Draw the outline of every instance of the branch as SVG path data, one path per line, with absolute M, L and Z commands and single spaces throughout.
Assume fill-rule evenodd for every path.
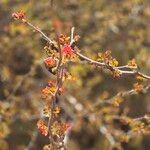
M 136 89 L 132 89 L 127 91 L 117 93 L 116 95 L 111 98 L 104 101 L 100 101 L 96 103 L 95 103 L 94 107 L 97 107 L 102 106 L 106 104 L 112 104 L 116 99 L 117 98 L 121 97 L 122 98 L 129 96 L 138 94 L 140 92 L 146 93 L 149 89 L 150 91 L 150 84 L 146 85 L 148 86 L 143 87 L 143 89 L 142 90 L 138 92 Z
M 120 66 L 116 67 L 113 66 L 109 64 L 107 64 L 103 62 L 99 62 L 92 59 L 78 52 L 79 50 L 76 46 L 75 49 L 74 53 L 82 59 L 90 63 L 91 64 L 93 64 L 99 67 L 104 67 L 109 70 L 112 71 L 119 71 L 120 75 L 132 75 L 136 76 L 136 75 L 146 79 L 149 80 L 150 80 L 150 76 L 144 74 L 138 71 L 132 70 L 131 71 L 125 70 L 121 70 L 125 68 L 128 69 L 135 69 L 135 67 Z
M 52 94 L 53 98 L 53 99 L 50 106 L 51 110 L 51 116 L 49 117 L 48 124 L 49 137 L 50 141 L 52 144 L 52 145 L 56 144 L 54 143 L 53 134 L 52 136 L 51 128 L 50 128 L 53 123 L 53 119 L 54 115 L 53 112 L 57 97 L 58 92 L 60 88 L 62 85 L 63 71 L 63 67 L 61 66 L 62 64 L 62 53 L 60 44 L 59 37 L 57 30 L 56 31 L 57 41 L 58 43 L 59 57 L 57 68 L 57 75 L 56 75 L 57 77 L 56 90 L 54 94 Z
M 88 56 L 85 56 L 77 51 L 79 51 L 79 49 L 75 46 L 74 45 L 74 50 L 73 52 L 78 56 L 84 60 L 99 67 L 104 67 L 109 70 L 112 71 L 117 71 L 115 70 L 120 71 L 118 72 L 122 75 L 132 75 L 136 76 L 137 75 L 148 80 L 150 80 L 150 76 L 144 74 L 138 71 L 133 70 L 131 71 L 121 70 L 125 68 L 129 69 L 133 69 L 131 67 L 127 67 L 127 65 L 125 66 L 121 66 L 115 67 L 109 64 L 107 64 L 104 62 L 99 62 L 87 57 Z M 54 46 L 55 46 L 54 42 L 44 33 L 37 27 L 30 23 L 31 22 L 26 21 L 25 23 L 35 30 L 41 34 L 48 43 Z M 71 30 L 71 40 L 70 45 L 73 45 L 75 42 L 73 38 L 74 30 L 74 26 Z M 56 49 L 58 49 L 57 46 Z
M 99 129 L 100 132 L 106 137 L 110 144 L 110 149 L 114 149 L 113 148 L 115 144 L 115 140 L 111 134 L 112 133 L 109 133 L 108 129 L 105 127 L 107 126 L 101 125 Z
M 27 21 L 25 23 L 36 31 L 40 33 L 48 43 L 53 44 L 55 43 L 43 32 L 37 27 L 35 26 L 31 23 Z

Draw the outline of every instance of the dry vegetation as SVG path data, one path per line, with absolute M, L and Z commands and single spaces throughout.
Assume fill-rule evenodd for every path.
M 24 0 L 20 2 L 16 0 L 2 0 L 0 3 L 0 15 L 1 13 L 0 30 L 0 67 L 1 71 L 0 78 L 0 149 L 5 150 L 25 150 L 39 149 L 50 150 L 94 150 L 103 149 L 148 150 L 150 138 L 150 109 L 149 105 L 150 77 L 150 55 L 149 48 L 150 46 L 148 26 L 149 27 L 150 8 L 148 4 L 148 0 L 128 0 L 124 1 L 112 0 L 91 1 L 83 0 L 66 0 L 62 1 L 56 0 L 51 1 L 45 0 L 41 1 L 31 0 L 30 1 Z

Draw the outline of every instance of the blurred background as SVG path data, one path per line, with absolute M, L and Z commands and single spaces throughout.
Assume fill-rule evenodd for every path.
M 118 60 L 120 65 L 124 65 L 133 58 L 135 58 L 141 72 L 150 75 L 150 18 L 150 7 L 149 0 L 53 0 L 53 4 L 48 0 L 0 0 L 0 150 L 23 150 L 28 147 L 32 138 L 36 137 L 35 142 L 31 149 L 36 150 L 41 150 L 44 145 L 48 143 L 48 139 L 37 133 L 36 123 L 41 114 L 43 103 L 41 97 L 41 91 L 49 79 L 54 78 L 45 68 L 42 62 L 45 57 L 44 50 L 46 43 L 42 37 L 31 29 L 18 21 L 14 21 L 11 17 L 12 12 L 21 10 L 25 12 L 29 21 L 41 28 L 51 38 L 55 37 L 53 26 L 53 20 L 57 20 L 60 25 L 60 31 L 64 34 L 70 35 L 71 26 L 75 26 L 75 33 L 80 35 L 81 38 L 78 45 L 82 53 L 91 58 L 95 59 L 98 52 L 102 52 L 108 50 L 112 50 L 112 56 Z M 90 66 L 83 63 L 70 66 L 70 72 L 77 78 L 76 82 L 70 82 L 65 85 L 65 95 L 60 99 L 63 111 L 62 115 L 62 119 L 72 121 L 73 127 L 68 136 L 68 140 L 67 144 L 69 150 L 109 150 L 109 143 L 105 136 L 100 133 L 99 129 L 96 125 L 91 123 L 85 118 L 81 117 L 79 111 L 83 108 L 89 109 L 92 104 L 101 99 L 106 99 L 112 97 L 120 91 L 130 90 L 136 81 L 133 77 L 113 79 L 109 72 L 105 72 Z M 150 93 L 127 97 L 119 108 L 118 113 L 126 111 L 127 116 L 136 118 L 150 113 Z M 140 135 L 135 138 L 131 138 L 128 144 L 122 144 L 124 150 L 150 150 L 150 136 L 146 135 Z M 102 110 L 107 114 L 112 113 L 106 110 Z M 102 121 L 97 121 L 99 125 Z

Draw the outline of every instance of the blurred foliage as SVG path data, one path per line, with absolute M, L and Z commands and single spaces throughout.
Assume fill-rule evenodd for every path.
M 83 53 L 93 59 L 97 57 L 97 53 L 110 49 L 113 56 L 118 60 L 120 65 L 126 64 L 130 59 L 135 58 L 139 67 L 140 71 L 146 74 L 150 74 L 150 32 L 149 28 L 150 6 L 148 0 L 103 0 L 53 0 L 53 5 L 52 7 L 49 0 L 44 0 L 40 1 L 34 0 L 1 0 L 0 3 L 0 150 L 20 150 L 25 148 L 29 143 L 34 131 L 36 131 L 36 122 L 40 114 L 42 107 L 41 95 L 40 91 L 44 86 L 49 78 L 54 78 L 43 66 L 42 61 L 45 56 L 43 49 L 46 43 L 43 38 L 26 26 L 12 20 L 11 13 L 20 10 L 25 11 L 29 19 L 34 24 L 41 28 L 49 37 L 56 38 L 53 27 L 53 20 L 57 20 L 61 23 L 60 32 L 69 35 L 71 27 L 75 26 L 77 35 L 78 33 L 81 37 L 80 41 L 78 45 Z M 135 80 L 133 77 L 117 79 L 113 79 L 108 72 L 104 72 L 100 70 L 84 64 L 73 64 L 70 68 L 71 74 L 77 78 L 77 82 L 71 82 L 66 84 L 66 91 L 76 98 L 80 103 L 88 108 L 95 102 L 101 99 L 109 98 L 121 91 L 131 89 Z M 90 124 L 86 119 L 81 119 L 79 115 L 74 123 L 74 127 L 70 135 L 68 146 L 73 150 L 96 150 L 100 149 L 107 150 L 109 146 L 109 142 L 105 138 L 99 131 L 99 128 Z M 120 107 L 119 114 L 123 113 L 128 108 L 127 115 L 131 117 L 139 117 L 144 115 L 150 113 L 150 105 L 149 101 L 150 94 L 140 94 L 136 96 L 127 97 Z M 133 150 L 148 150 L 150 146 L 150 135 L 138 137 L 130 140 L 129 144 L 123 144 L 124 149 Z M 39 135 L 36 142 L 34 149 L 41 149 L 48 141 Z M 65 105 L 66 107 L 73 112 L 74 106 Z M 67 118 L 64 111 L 64 119 Z M 66 103 L 64 98 L 63 103 Z M 102 111 L 107 111 L 106 109 Z

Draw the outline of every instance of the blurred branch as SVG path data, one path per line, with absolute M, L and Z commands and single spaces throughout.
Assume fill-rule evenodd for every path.
M 138 94 L 142 92 L 144 93 L 148 92 L 149 89 L 150 91 L 150 84 L 149 84 L 144 87 L 143 88 L 141 91 L 137 91 L 136 89 L 132 89 L 127 91 L 117 93 L 116 95 L 109 99 L 102 101 L 100 101 L 94 104 L 94 107 L 97 107 L 102 106 L 106 104 L 112 104 L 116 99 L 117 98 L 121 97 L 122 98 L 129 96 Z
M 132 121 L 143 121 L 148 120 L 146 121 L 150 120 L 150 116 L 146 115 L 143 116 L 135 118 L 132 118 Z M 125 120 L 125 121 L 129 119 L 130 121 L 131 118 L 123 115 L 119 116 L 120 115 L 112 115 L 112 118 L 115 119 L 121 120 Z
M 141 121 L 146 120 L 150 120 L 150 116 L 146 115 L 144 115 L 144 116 L 132 119 L 135 121 Z
M 144 87 L 143 88 L 141 91 L 137 91 L 136 89 L 132 89 L 127 91 L 117 93 L 116 95 L 109 99 L 99 101 L 93 105 L 93 109 L 96 108 L 97 108 L 107 105 L 112 105 L 114 101 L 118 98 L 123 98 L 129 96 L 135 95 L 141 93 L 147 93 L 148 91 L 149 89 L 150 91 L 150 84 L 149 84 Z M 77 111 L 81 111 L 82 113 L 82 115 L 87 116 L 90 114 L 81 103 L 79 103 L 77 99 L 71 95 L 68 94 L 67 93 L 66 98 L 70 104 L 72 104 Z
M 110 132 L 109 134 L 109 132 L 105 125 L 101 125 L 99 129 L 100 132 L 106 137 L 110 144 L 110 150 L 112 150 L 113 149 L 115 144 L 115 140 L 111 134 Z
M 17 84 L 13 89 L 12 91 L 6 99 L 6 101 L 8 101 L 13 97 L 11 96 L 15 96 L 14 95 L 18 89 L 22 86 L 23 82 L 30 76 L 32 75 L 35 70 L 36 65 L 34 65 L 27 74 L 25 74 Z
M 53 4 L 54 0 L 50 0 L 50 4 L 52 8 L 53 6 Z
M 87 116 L 85 117 L 90 118 L 91 114 L 82 104 L 78 102 L 76 98 L 71 95 L 67 95 L 66 98 L 71 105 L 72 105 L 75 110 L 76 108 L 76 111 L 80 112 L 81 116 L 83 117 Z M 104 124 L 102 124 L 101 126 L 100 124 L 99 131 L 106 137 L 110 144 L 110 150 L 112 150 L 112 148 L 113 148 L 115 144 L 115 140 Z M 71 116 L 72 118 L 72 115 Z
M 39 134 L 38 130 L 35 130 L 29 143 L 25 149 L 25 150 L 29 150 L 33 149 L 34 146 Z

